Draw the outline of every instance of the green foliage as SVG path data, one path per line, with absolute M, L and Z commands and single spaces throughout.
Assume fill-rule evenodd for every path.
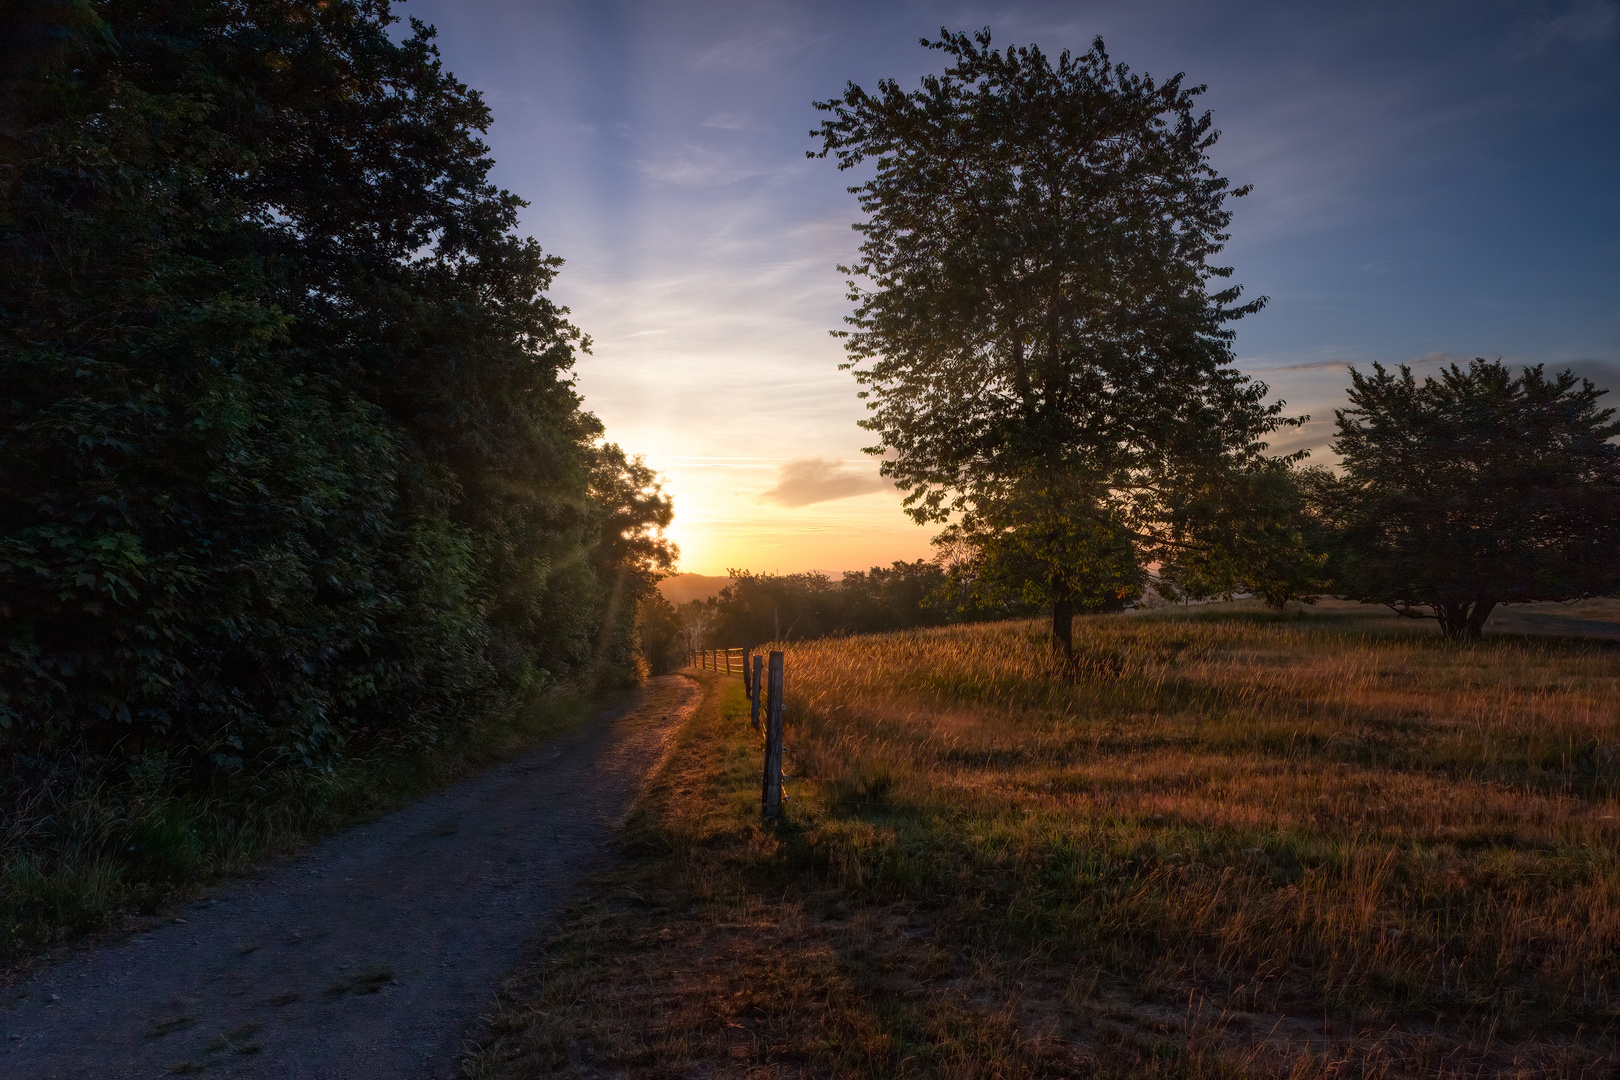
M 1338 437 L 1333 448 L 1343 456 L 1343 482 L 1321 489 L 1322 512 L 1338 532 L 1336 576 L 1343 594 L 1422 617 L 1426 605 L 1450 638 L 1478 637 L 1491 610 L 1499 603 L 1576 599 L 1607 593 L 1620 584 L 1614 553 L 1620 541 L 1620 448 L 1612 441 L 1620 432 L 1613 410 L 1597 406 L 1604 391 L 1567 371 L 1549 379 L 1538 364 L 1514 377 L 1503 363 L 1475 359 L 1466 370 L 1454 364 L 1420 383 L 1404 364 L 1397 375 L 1375 364 L 1370 375 L 1352 369 L 1351 408 L 1337 410 Z
M 955 584 L 948 568 L 939 563 L 920 559 L 913 562 L 895 561 L 888 567 L 874 566 L 868 571 L 845 571 L 837 585 L 840 614 L 839 633 L 876 633 L 962 621 L 966 613 L 955 610 L 949 601 Z M 985 614 L 984 618 L 1003 616 Z
M 159 758 L 195 791 L 233 789 L 273 770 L 320 770 L 378 747 L 428 747 L 551 686 L 595 686 L 639 677 L 634 608 L 674 557 L 661 532 L 672 512 L 647 466 L 602 440 L 601 424 L 582 409 L 567 372 L 586 340 L 546 294 L 561 262 L 516 232 L 520 199 L 489 184 L 484 102 L 442 68 L 428 26 L 397 34 L 387 0 L 144 3 L 26 3 L 4 12 L 0 113 L 0 755 L 8 801 L 79 782 L 131 785 L 138 762 Z
M 1175 546 L 1161 564 L 1154 586 L 1166 599 L 1231 597 L 1244 592 L 1261 598 L 1273 610 L 1282 610 L 1291 599 L 1313 604 L 1328 588 L 1328 542 L 1316 510 L 1323 488 L 1334 483 L 1333 475 L 1318 467 L 1303 469 L 1275 460 L 1246 471 L 1229 473 L 1203 491 L 1203 499 L 1185 514 L 1191 542 Z
M 641 599 L 638 614 L 638 624 L 641 649 L 651 675 L 660 675 L 676 671 L 686 666 L 688 645 L 680 614 L 667 598 L 655 591 Z
M 1218 135 L 1178 76 L 1161 83 L 1113 64 L 1099 39 L 1085 56 L 1061 55 L 1055 65 L 1035 46 L 994 51 L 987 30 L 974 36 L 946 33 L 926 46 L 948 53 L 954 64 L 910 94 L 885 79 L 873 95 L 855 85 L 817 107 L 833 114 L 815 134 L 844 170 L 873 160 L 876 175 L 855 188 L 868 219 L 856 226 L 865 238 L 852 275 L 847 355 L 872 412 L 862 425 L 878 434 L 883 473 L 905 490 L 907 511 L 919 522 L 957 520 L 959 532 L 992 552 L 1017 551 L 1001 565 L 1025 567 L 1028 587 L 1052 597 L 1055 637 L 1068 649 L 1068 614 L 1076 600 L 1114 590 L 1129 564 L 1151 562 L 1176 530 L 1171 527 L 1221 475 L 1261 461 L 1264 436 L 1289 421 L 1264 400 L 1266 389 L 1232 368 L 1230 321 L 1259 309 L 1264 300 L 1241 303 L 1239 287 L 1209 288 L 1232 271 L 1210 263 L 1227 239 L 1227 197 L 1244 194 L 1215 172 L 1207 156 Z M 1132 545 L 1130 557 L 1100 556 L 1117 541 Z
M 713 600 L 708 640 L 717 648 L 820 637 L 835 631 L 839 624 L 838 586 L 825 574 L 814 572 L 784 575 L 760 574 L 734 569 L 729 571 L 731 580 Z
M 843 573 L 837 582 L 821 572 L 781 575 L 731 570 L 731 582 L 709 601 L 683 604 L 679 614 L 692 648 L 722 647 L 805 640 L 836 635 L 883 632 L 1001 618 L 1032 611 L 1016 591 L 1010 592 L 983 577 L 981 564 L 918 561 Z
M 1130 533 L 1086 510 L 1084 500 L 1074 498 L 1072 476 L 1030 478 L 1028 482 L 1011 484 L 1003 497 L 981 499 L 974 512 L 946 528 L 935 541 L 958 576 L 970 576 L 982 603 L 1005 597 L 1035 608 L 1053 610 L 1057 622 L 1066 624 L 1076 610 L 1084 612 L 1118 611 L 1141 595 L 1146 578 Z M 1050 484 L 1069 486 L 1070 492 L 1050 492 Z

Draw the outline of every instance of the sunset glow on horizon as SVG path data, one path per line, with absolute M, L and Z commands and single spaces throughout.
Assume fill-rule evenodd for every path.
M 760 479 L 772 477 L 783 462 L 761 460 L 720 465 L 675 460 L 665 470 L 677 507 L 677 518 L 669 533 L 682 550 L 681 571 L 721 576 L 733 567 L 777 574 L 816 570 L 834 574 L 898 560 L 926 558 L 932 554 L 929 539 L 938 529 L 914 525 L 900 512 L 898 493 L 878 492 L 796 507 L 778 506 L 759 498 Z

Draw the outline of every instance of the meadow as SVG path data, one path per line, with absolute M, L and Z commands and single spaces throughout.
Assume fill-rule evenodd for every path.
M 1275 615 L 1241 605 L 1076 620 L 1078 676 L 1055 666 L 1038 624 L 1002 623 L 787 645 L 788 811 L 774 826 L 758 822 L 758 744 L 736 679 L 704 674 L 710 694 L 626 834 L 632 859 L 513 983 L 470 1075 L 1061 1076 L 1606 1076 L 1614 1073 L 1620 968 L 1620 643 L 1504 634 L 1460 647 L 1375 609 Z

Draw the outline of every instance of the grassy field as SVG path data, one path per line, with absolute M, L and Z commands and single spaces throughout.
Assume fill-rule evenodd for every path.
M 293 850 L 344 825 L 370 818 L 560 735 L 588 717 L 592 703 L 578 696 L 556 696 L 461 729 L 446 741 L 431 748 L 392 752 L 385 749 L 337 762 L 325 770 L 265 775 L 216 795 L 184 784 L 158 759 L 117 785 L 83 775 L 26 787 L 9 777 L 0 778 L 0 985 L 23 973 L 53 946 L 108 928 L 131 928 L 218 879 L 247 869 L 258 861 Z
M 776 827 L 758 825 L 758 747 L 735 679 L 706 675 L 710 694 L 626 835 L 632 857 L 514 982 L 469 1075 L 1117 1077 L 1611 1076 L 1616 1072 L 1620 977 L 1620 645 L 1606 641 L 1501 636 L 1458 648 L 1373 610 L 1275 616 L 1239 605 L 1077 621 L 1084 676 L 1069 682 L 1053 669 L 1038 626 L 1005 624 L 791 645 L 787 651 L 788 813 Z

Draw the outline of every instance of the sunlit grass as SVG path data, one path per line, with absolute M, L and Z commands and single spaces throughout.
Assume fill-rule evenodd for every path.
M 913 1076 L 1604 1076 L 1614 1068 L 1620 947 L 1620 647 L 1608 642 L 1503 637 L 1460 648 L 1376 614 L 1273 616 L 1241 607 L 1078 620 L 1081 675 L 1071 679 L 1054 663 L 1039 625 L 999 624 L 787 645 L 788 813 L 773 829 L 757 824 L 757 747 L 729 698 L 690 746 L 683 779 L 652 802 L 641 824 L 636 906 L 593 916 L 612 932 L 592 940 L 588 971 L 561 953 L 549 962 L 588 1000 L 618 1011 L 616 1044 L 638 1050 L 600 1062 L 652 1077 L 661 1057 L 726 1067 L 727 1038 L 748 1031 L 750 1067 L 770 1075 Z M 682 986 L 663 1022 L 635 994 L 656 994 L 661 978 Z M 534 1057 L 515 1054 L 502 1074 L 539 1076 Z M 772 984 L 791 1016 L 735 1002 L 771 1002 Z
M 959 931 L 1009 954 L 1034 953 L 1141 999 L 1202 1002 L 1207 1011 L 1325 1016 L 1344 1029 L 1416 1022 L 1507 1041 L 1612 1031 L 1620 963 L 1620 800 L 1620 649 L 1599 643 L 1499 639 L 1460 649 L 1379 621 L 1212 614 L 1079 620 L 1075 637 L 1086 675 L 1065 680 L 1037 628 L 1002 624 L 788 646 L 792 761 L 836 881 L 867 896 L 971 906 Z

